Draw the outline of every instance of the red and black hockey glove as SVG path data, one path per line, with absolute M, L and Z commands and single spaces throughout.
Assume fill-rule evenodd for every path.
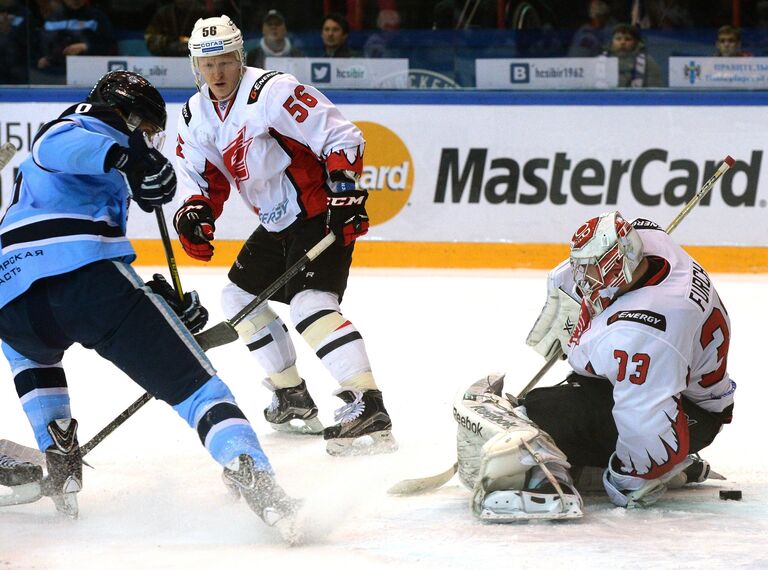
M 329 231 L 333 232 L 342 239 L 345 246 L 349 245 L 357 239 L 367 233 L 369 226 L 369 219 L 365 207 L 368 194 L 367 190 L 357 190 L 354 180 L 343 178 L 334 182 L 335 172 L 330 175 L 333 183 L 332 192 L 328 197 L 328 209 L 326 217 L 326 225 Z
M 203 261 L 210 261 L 213 255 L 214 247 L 210 242 L 214 239 L 215 221 L 213 211 L 207 198 L 200 196 L 192 196 L 179 208 L 174 217 L 174 226 L 179 236 L 184 251 L 192 258 Z

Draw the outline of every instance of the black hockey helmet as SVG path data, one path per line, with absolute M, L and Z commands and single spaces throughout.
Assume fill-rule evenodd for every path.
M 92 89 L 86 100 L 90 102 L 105 104 L 120 110 L 127 119 L 128 127 L 133 130 L 140 124 L 141 120 L 146 120 L 158 127 L 161 131 L 165 129 L 167 115 L 165 101 L 157 90 L 148 80 L 136 73 L 124 70 L 110 71 L 102 77 Z

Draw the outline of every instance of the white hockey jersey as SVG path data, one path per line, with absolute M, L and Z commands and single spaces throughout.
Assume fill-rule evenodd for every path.
M 606 309 L 594 318 L 576 345 L 568 348 L 569 363 L 577 373 L 587 376 L 606 378 L 613 384 L 614 409 L 613 414 L 618 431 L 616 454 L 621 461 L 627 474 L 652 479 L 664 474 L 688 455 L 689 431 L 679 396 L 683 395 L 705 410 L 720 413 L 733 403 L 735 387 L 726 370 L 730 336 L 729 317 L 706 271 L 653 222 L 637 219 L 633 224 L 641 237 L 651 269 L 637 287 L 620 296 Z M 564 290 L 572 291 L 573 283 L 569 265 L 557 269 Z
M 199 194 L 210 200 L 215 217 L 219 217 L 232 188 L 236 189 L 268 231 L 282 231 L 299 218 L 311 218 L 325 212 L 328 188 L 328 171 L 340 170 L 362 171 L 364 141 L 360 130 L 343 116 L 327 98 L 313 87 L 301 84 L 291 75 L 247 67 L 235 96 L 226 103 L 214 103 L 197 92 L 183 107 L 178 124 L 176 159 L 179 193 L 186 199 Z M 208 87 L 203 85 L 200 92 L 207 93 Z

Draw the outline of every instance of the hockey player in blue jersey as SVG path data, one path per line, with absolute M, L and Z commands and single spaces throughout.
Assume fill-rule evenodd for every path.
M 134 201 L 146 213 L 172 200 L 177 183 L 172 164 L 146 141 L 162 133 L 166 120 L 165 104 L 159 92 L 142 76 L 125 70 L 106 73 L 83 102 L 68 108 L 60 117 L 44 125 L 34 139 L 31 156 L 21 164 L 10 204 L 0 224 L 0 334 L 2 349 L 11 366 L 18 395 L 31 423 L 39 448 L 45 452 L 48 473 L 42 484 L 43 493 L 53 498 L 59 510 L 77 516 L 77 493 L 82 489 L 82 464 L 62 361 L 63 354 L 74 342 L 97 351 L 155 397 L 169 404 L 196 431 L 209 454 L 224 467 L 225 483 L 243 495 L 249 505 L 267 524 L 290 525 L 296 505 L 276 483 L 271 465 L 245 416 L 186 326 L 201 329 L 207 318 L 195 294 L 187 294 L 183 306 L 166 282 L 156 280 L 146 286 L 130 265 L 136 254 L 125 235 L 129 202 Z

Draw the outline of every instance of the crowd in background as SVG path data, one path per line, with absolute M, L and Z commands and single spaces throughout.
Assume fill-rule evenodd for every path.
M 406 57 L 414 59 L 429 57 L 430 47 L 442 48 L 449 58 L 473 57 L 591 57 L 603 54 L 619 57 L 620 87 L 663 86 L 663 79 L 651 37 L 681 37 L 678 55 L 685 55 L 685 43 L 708 42 L 709 55 L 728 56 L 768 55 L 768 0 L 527 0 L 251 0 L 0 0 L 0 84 L 63 83 L 67 55 L 130 55 L 187 56 L 187 36 L 198 18 L 227 14 L 244 32 L 248 47 L 247 64 L 263 67 L 266 57 Z M 742 48 L 742 28 L 752 31 L 750 43 Z

